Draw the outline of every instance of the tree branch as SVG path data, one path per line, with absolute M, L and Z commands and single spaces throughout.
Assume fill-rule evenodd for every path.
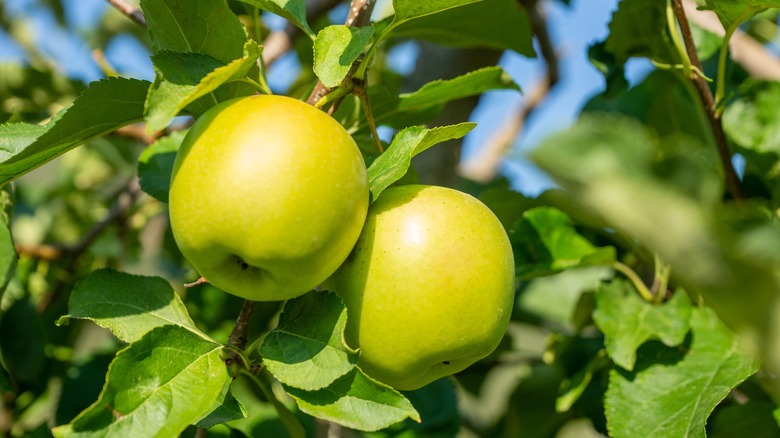
M 731 161 L 731 154 L 723 128 L 721 118 L 717 111 L 712 93 L 706 81 L 699 74 L 694 74 L 692 80 L 699 95 L 709 120 L 724 173 L 725 183 L 733 199 L 740 201 L 745 199 L 741 184 Z M 702 71 L 702 66 L 698 58 L 687 18 L 681 0 L 672 0 L 672 6 L 680 27 L 688 56 L 692 65 Z
M 142 12 L 128 3 L 124 0 L 107 0 L 107 2 L 113 6 L 122 13 L 128 17 L 133 21 L 144 28 L 148 27 L 144 16 Z
M 351 0 L 350 9 L 345 24 L 351 27 L 361 27 L 366 25 L 370 22 L 370 18 L 377 0 Z M 307 103 L 313 105 L 321 99 L 332 91 L 319 81 L 316 85 L 307 100 Z M 351 81 L 355 71 L 353 63 L 353 67 L 348 74 L 344 81 Z M 334 101 L 332 108 L 336 109 L 341 99 Z M 360 62 L 361 57 L 357 62 Z

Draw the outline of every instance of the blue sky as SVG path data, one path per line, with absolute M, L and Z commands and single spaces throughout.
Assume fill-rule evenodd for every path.
M 568 8 L 553 0 L 546 3 L 551 36 L 559 52 L 561 72 L 561 80 L 552 93 L 527 122 L 524 129 L 502 167 L 502 172 L 510 178 L 514 189 L 533 196 L 551 185 L 551 181 L 525 159 L 525 154 L 548 135 L 571 124 L 586 101 L 605 86 L 602 76 L 587 60 L 587 47 L 605 37 L 608 32 L 608 21 L 619 0 L 573 0 Z M 104 0 L 64 0 L 68 30 L 59 27 L 50 11 L 35 0 L 4 0 L 6 11 L 17 23 L 22 23 L 43 54 L 69 76 L 88 82 L 101 78 L 103 74 L 91 58 L 91 50 L 78 35 L 78 29 L 87 29 L 106 12 L 108 5 Z M 464 157 L 470 157 L 522 103 L 524 98 L 520 93 L 508 91 L 486 93 L 472 118 L 479 126 L 467 136 L 464 147 Z M 152 80 L 153 72 L 148 51 L 130 35 L 118 34 L 103 48 L 107 59 L 122 75 Z M 508 51 L 502 58 L 500 63 L 521 87 L 530 90 L 543 74 L 543 65 L 540 59 L 530 59 Z M 293 55 L 281 59 L 269 72 L 269 82 L 274 90 L 285 90 L 294 76 L 297 63 Z M 399 72 L 412 69 L 416 52 L 414 44 L 409 44 L 393 53 L 391 60 Z M 24 52 L 14 44 L 5 32 L 0 31 L 0 61 L 24 59 Z M 629 80 L 643 77 L 649 67 L 646 63 L 629 63 Z M 283 20 L 277 18 L 270 21 L 272 27 L 283 26 Z M 335 15 L 346 11 L 335 11 Z

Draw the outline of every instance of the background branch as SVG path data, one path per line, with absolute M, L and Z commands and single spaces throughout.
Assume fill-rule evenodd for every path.
M 128 3 L 124 0 L 107 0 L 107 2 L 113 6 L 122 13 L 128 17 L 133 21 L 144 28 L 148 27 L 144 16 L 142 12 Z
M 708 117 L 715 140 L 717 149 L 723 169 L 726 185 L 733 199 L 740 201 L 745 199 L 741 184 L 731 161 L 731 154 L 723 128 L 721 119 L 715 107 L 714 98 L 707 82 L 696 73 L 692 79 Z M 692 65 L 702 71 L 702 66 L 698 57 L 688 21 L 681 0 L 672 0 L 673 9 L 681 30 L 688 56 Z
M 543 4 L 537 0 L 520 0 L 528 12 L 532 30 L 539 44 L 540 51 L 546 67 L 545 76 L 526 94 L 522 105 L 488 141 L 476 156 L 461 164 L 458 169 L 460 175 L 471 180 L 486 183 L 494 179 L 499 169 L 501 161 L 521 132 L 526 121 L 547 97 L 552 89 L 559 81 L 559 60 L 553 44 L 550 38 Z

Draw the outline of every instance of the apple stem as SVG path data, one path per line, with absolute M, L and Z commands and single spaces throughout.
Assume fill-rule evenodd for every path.
M 190 288 L 201 284 L 205 284 L 209 282 L 204 277 L 200 277 L 200 278 L 193 282 L 183 284 L 184 289 L 185 288 Z

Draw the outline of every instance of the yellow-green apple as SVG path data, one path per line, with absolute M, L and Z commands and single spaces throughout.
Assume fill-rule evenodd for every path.
M 386 189 L 370 207 L 362 233 L 352 253 L 325 285 L 342 297 L 347 308 L 346 340 L 351 346 L 360 348 L 359 366 L 371 376 L 400 390 L 416 389 L 444 376 L 458 372 L 491 353 L 498 345 L 506 330 L 514 301 L 514 265 L 512 249 L 505 229 L 490 209 L 470 195 L 451 189 L 433 186 L 407 185 Z
M 300 101 L 288 97 L 263 95 L 236 99 L 219 104 L 202 115 L 188 132 L 176 156 L 169 195 L 170 219 L 174 237 L 183 254 L 204 279 L 227 292 L 250 300 L 263 301 L 281 300 L 298 296 L 315 287 L 332 274 L 346 258 L 358 238 L 365 219 L 369 199 L 365 163 L 354 141 L 341 125 L 328 115 Z

